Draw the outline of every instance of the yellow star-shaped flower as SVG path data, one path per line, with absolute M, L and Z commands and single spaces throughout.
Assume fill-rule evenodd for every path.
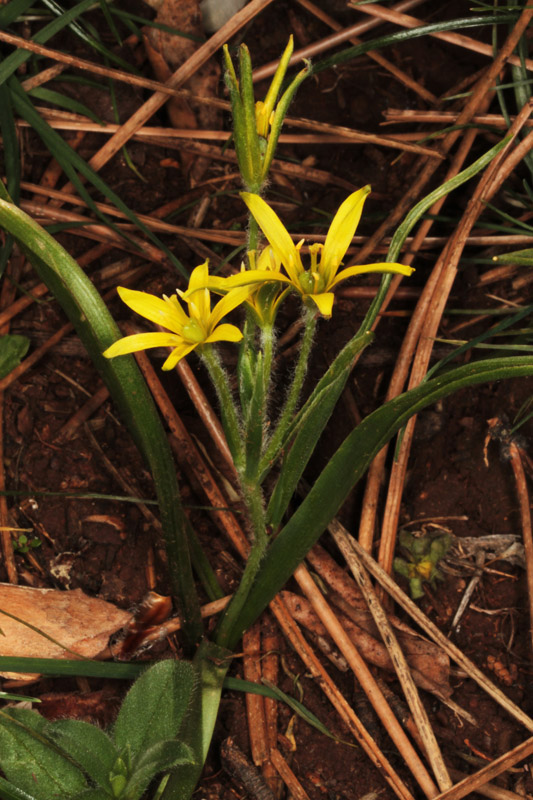
M 276 213 L 259 195 L 243 192 L 242 197 L 267 239 L 275 261 L 284 267 L 286 275 L 280 271 L 260 269 L 244 271 L 225 280 L 226 289 L 247 283 L 277 281 L 289 284 L 300 294 L 306 303 L 312 302 L 324 317 L 331 317 L 334 295 L 333 290 L 338 283 L 353 276 L 371 272 L 386 273 L 398 273 L 408 276 L 414 271 L 410 266 L 386 262 L 353 266 L 339 271 L 344 256 L 349 246 L 359 222 L 365 200 L 371 189 L 367 186 L 350 195 L 340 206 L 330 226 L 324 244 L 314 244 L 309 247 L 311 264 L 307 269 L 304 265 L 300 253 L 304 240 L 295 245 Z M 261 256 L 257 264 L 265 263 Z
M 120 298 L 134 311 L 154 323 L 166 328 L 168 332 L 152 332 L 130 335 L 119 340 L 106 349 L 103 355 L 108 358 L 151 348 L 167 346 L 173 348 L 163 365 L 162 370 L 170 370 L 184 357 L 193 350 L 206 344 L 221 341 L 239 342 L 242 337 L 241 331 L 234 325 L 227 323 L 219 324 L 221 319 L 245 301 L 253 290 L 253 286 L 245 286 L 232 289 L 211 309 L 210 291 L 206 288 L 209 281 L 208 261 L 192 270 L 186 294 L 178 289 L 178 293 L 187 305 L 188 314 L 176 296 L 160 298 L 145 292 L 132 290 L 122 287 L 117 288 Z

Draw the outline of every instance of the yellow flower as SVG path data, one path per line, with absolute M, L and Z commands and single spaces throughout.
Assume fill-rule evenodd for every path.
M 266 270 L 251 270 L 226 279 L 227 288 L 254 282 L 278 281 L 290 284 L 299 292 L 306 303 L 313 302 L 324 317 L 331 316 L 334 296 L 332 291 L 339 282 L 356 275 L 370 272 L 397 273 L 409 276 L 413 272 L 412 268 L 401 264 L 385 262 L 349 267 L 338 272 L 344 256 L 351 242 L 360 219 L 366 197 L 370 192 L 370 187 L 366 186 L 349 196 L 340 206 L 331 224 L 324 244 L 314 244 L 309 247 L 311 264 L 307 270 L 303 265 L 300 252 L 304 239 L 295 245 L 276 213 L 259 195 L 244 192 L 240 194 L 266 237 L 276 262 L 282 264 L 287 274 L 270 272 Z
M 116 288 L 120 297 L 132 310 L 156 324 L 166 328 L 168 332 L 155 332 L 135 334 L 122 338 L 107 348 L 103 355 L 109 358 L 150 348 L 167 346 L 174 348 L 162 366 L 162 370 L 170 370 L 184 357 L 194 349 L 208 343 L 222 341 L 239 342 L 242 338 L 242 333 L 236 326 L 227 323 L 219 324 L 221 319 L 246 300 L 253 288 L 249 286 L 239 287 L 230 291 L 211 309 L 210 293 L 206 286 L 209 280 L 208 269 L 208 261 L 194 269 L 190 277 L 187 293 L 176 290 L 188 307 L 188 314 L 183 308 L 176 296 L 160 298 L 154 295 L 121 287 Z

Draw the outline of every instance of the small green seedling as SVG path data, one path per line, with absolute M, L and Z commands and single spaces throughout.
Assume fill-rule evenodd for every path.
M 400 531 L 399 542 L 407 558 L 395 558 L 393 566 L 395 571 L 408 579 L 412 599 L 418 599 L 424 596 L 423 583 L 426 582 L 433 586 L 437 580 L 442 580 L 443 576 L 438 567 L 438 563 L 447 553 L 451 545 L 451 536 L 447 533 L 432 534 L 428 533 L 421 536 L 417 536 L 406 531 Z
M 29 349 L 30 341 L 26 336 L 10 334 L 0 336 L 0 379 L 6 377 L 15 367 L 19 365 Z
M 42 545 L 42 541 L 37 537 L 28 538 L 25 534 L 21 534 L 15 538 L 13 543 L 15 551 L 23 554 L 27 554 L 31 550 L 38 548 Z

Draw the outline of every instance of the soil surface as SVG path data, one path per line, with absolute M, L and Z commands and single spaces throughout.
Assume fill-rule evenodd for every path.
M 108 398 L 70 435 L 64 427 L 102 384 L 77 337 L 69 332 L 5 392 L 3 425 L 6 489 L 21 494 L 8 496 L 11 524 L 30 531 L 41 543 L 28 553 L 15 553 L 19 582 L 36 587 L 82 590 L 129 610 L 141 603 L 149 590 L 170 594 L 163 543 L 157 527 L 131 502 L 75 496 L 84 493 L 154 498 L 151 478 Z M 460 392 L 420 415 L 402 503 L 400 525 L 412 532 L 442 528 L 457 538 L 521 534 L 519 506 L 511 465 L 498 441 L 487 443 L 488 419 L 512 420 L 532 391 L 526 381 L 516 380 Z M 442 579 L 418 602 L 427 615 L 526 712 L 533 713 L 527 584 L 523 562 L 489 557 L 460 623 L 451 630 L 452 620 L 475 568 L 474 557 L 456 549 L 442 567 Z M 417 155 L 371 144 L 310 144 L 306 142 L 281 144 L 279 159 L 323 171 L 330 178 L 318 181 L 273 174 L 269 196 L 286 223 L 301 234 L 319 232 L 349 191 L 371 182 L 373 191 L 357 234 L 370 235 L 394 207 L 419 170 Z M 107 164 L 100 175 L 134 212 L 150 214 L 173 202 L 172 224 L 228 231 L 242 230 L 245 221 L 234 162 L 205 157 L 201 169 L 178 149 L 136 140 Z M 394 797 L 378 770 L 349 742 L 349 733 L 281 634 L 279 688 L 301 700 L 338 739 L 327 738 L 279 704 L 278 747 L 311 800 L 352 800 Z M 289 114 L 381 135 L 416 131 L 416 126 L 380 127 L 387 108 L 426 109 L 426 101 L 364 54 L 334 69 L 324 70 L 302 85 Z M 375 344 L 363 354 L 305 476 L 311 483 L 355 423 L 382 403 L 410 315 L 441 248 L 431 244 L 416 257 L 414 277 L 405 282 L 379 323 Z M 422 697 L 448 762 L 462 772 L 474 771 L 525 740 L 528 732 L 506 715 L 461 669 L 452 666 L 453 700 L 474 717 L 472 725 L 427 693 Z M 490 318 L 457 315 L 463 309 L 486 309 L 502 302 L 525 304 L 528 287 L 516 286 L 511 278 L 483 284 L 494 250 L 470 247 L 466 252 L 438 335 L 443 339 L 473 338 L 490 324 Z M 488 58 L 438 40 L 425 38 L 384 50 L 388 59 L 437 97 L 459 93 L 461 83 L 488 64 Z M 297 3 L 275 0 L 231 42 L 246 41 L 257 67 L 280 56 L 288 29 L 293 31 L 298 48 L 329 35 L 329 27 Z M 43 700 L 40 710 L 49 717 L 69 715 L 109 723 L 127 683 L 43 678 L 30 689 Z M 250 758 L 244 695 L 226 690 L 211 755 L 197 796 L 211 800 L 251 796 L 220 756 L 220 744 L 229 737 Z M 218 530 L 186 469 L 179 474 L 185 505 L 225 591 L 231 591 L 240 573 L 240 558 Z M 306 391 L 357 328 L 371 300 L 343 288 L 338 294 L 332 320 L 320 322 Z M 159 264 L 109 246 L 85 268 L 104 292 L 117 282 L 101 276 L 104 268 L 128 259 L 127 268 L 148 266 L 135 286 L 156 294 L 171 293 L 185 281 L 167 259 Z M 13 317 L 9 332 L 27 335 L 34 351 L 66 323 L 59 305 L 47 297 Z M 393 745 L 380 727 L 353 677 L 323 660 L 406 784 L 420 796 Z M 210 241 L 161 234 L 161 238 L 188 271 L 208 257 L 217 267 L 233 248 Z M 185 425 L 213 460 L 217 457 L 178 375 L 166 375 L 164 384 Z M 36 134 L 24 127 L 21 131 L 24 181 L 40 183 L 51 159 Z M 448 238 L 471 194 L 468 183 L 450 199 L 429 235 Z M 495 783 L 524 796 L 533 793 L 529 765 L 521 763 Z M 105 44 L 127 59 L 135 59 L 143 75 L 155 76 L 140 44 L 130 40 L 119 47 L 108 30 Z M 112 120 L 108 93 L 84 85 L 79 98 L 98 115 Z M 148 93 L 115 85 L 120 120 L 125 121 Z M 338 516 L 356 534 L 364 486 L 361 482 Z M 426 21 L 467 15 L 468 4 L 457 2 L 419 10 Z M 75 258 L 83 257 L 96 244 L 70 230 L 56 236 Z M 291 368 L 295 335 L 282 344 L 277 366 L 279 398 Z M 363 16 L 340 2 L 317 3 L 344 26 Z M 79 154 L 88 160 L 105 141 L 104 134 L 87 133 L 77 144 Z M 25 289 L 36 283 L 29 267 L 15 254 L 12 278 Z M 179 636 L 173 635 L 139 658 L 152 658 L 181 650 Z M 84 58 L 97 58 L 65 33 L 51 43 Z M 291 300 L 284 305 L 279 320 L 281 337 L 298 318 L 298 305 Z M 476 138 L 469 162 L 486 150 L 499 137 L 492 130 Z M 152 19 L 154 13 L 147 5 L 120 1 L 116 5 Z M 115 295 L 109 306 L 119 322 L 133 318 Z M 189 364 L 208 395 L 211 390 L 196 358 Z M 164 108 L 151 119 L 150 125 L 171 125 Z M 426 191 L 439 185 L 450 161 L 445 160 Z M 368 276 L 352 286 L 375 288 L 378 276 Z M 490 29 L 475 29 L 471 35 L 489 43 Z M 385 22 L 365 39 L 396 30 Z M 334 545 L 326 535 L 320 543 L 340 560 Z M 390 675 L 375 669 L 395 692 L 399 687 Z M 531 421 L 519 430 L 526 451 Z M 194 215 L 206 197 L 206 215 L 197 222 Z M 243 677 L 242 664 L 237 657 L 231 675 Z M 450 345 L 438 344 L 435 360 L 450 351 Z M 209 123 L 228 129 L 227 114 Z M 110 463 L 130 488 L 127 493 L 111 470 Z M 150 355 L 156 368 L 162 364 L 162 352 Z M 102 32 L 102 20 L 95 11 L 90 17 Z M 257 84 L 256 95 L 262 98 L 268 84 Z M 57 88 L 74 93 L 67 81 Z M 381 246 L 371 260 L 384 258 Z M 459 99 L 445 108 L 461 108 Z M 470 321 L 461 331 L 457 321 Z

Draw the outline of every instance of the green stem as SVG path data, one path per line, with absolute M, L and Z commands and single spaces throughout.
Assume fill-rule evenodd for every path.
M 243 494 L 253 535 L 253 542 L 241 580 L 232 600 L 221 617 L 215 633 L 215 640 L 218 645 L 225 648 L 233 649 L 242 634 L 235 635 L 233 631 L 236 621 L 242 612 L 264 556 L 268 545 L 268 536 L 265 523 L 265 518 L 262 491 L 255 483 L 249 483 L 243 486 Z
M 203 345 L 201 352 L 201 357 L 208 371 L 218 397 L 224 429 L 229 447 L 233 457 L 236 469 L 240 471 L 244 464 L 244 452 L 239 417 L 226 371 L 223 366 L 216 350 L 210 345 Z
M 285 434 L 292 420 L 298 401 L 308 366 L 308 361 L 316 327 L 316 311 L 306 308 L 304 315 L 305 325 L 301 343 L 299 355 L 292 384 L 282 413 L 270 442 L 262 459 L 258 474 L 261 474 L 276 457 L 284 439 Z
M 257 250 L 258 246 L 258 230 L 259 232 L 258 224 L 253 216 L 249 213 L 249 222 L 247 236 L 247 252 L 253 251 Z
M 261 327 L 261 337 L 263 352 L 263 380 L 266 411 L 268 406 L 268 394 L 270 386 L 272 371 L 273 352 L 275 337 L 272 324 Z

